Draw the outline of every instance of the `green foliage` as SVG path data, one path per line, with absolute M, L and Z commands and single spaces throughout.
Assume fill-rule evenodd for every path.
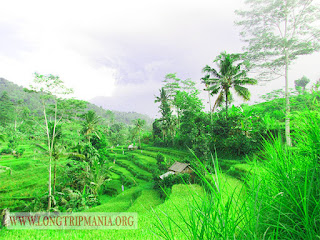
M 158 120 L 160 124 L 160 128 L 162 132 L 162 138 L 165 143 L 169 142 L 169 138 L 173 139 L 173 131 L 174 121 L 172 115 L 172 111 L 170 107 L 169 99 L 169 95 L 168 94 L 164 88 L 163 88 L 161 89 L 160 90 L 160 96 L 156 98 L 155 102 L 160 102 L 160 106 L 159 106 L 162 117 Z
M 310 54 L 320 49 L 318 30 L 319 32 L 318 20 L 319 8 L 314 1 L 302 1 L 298 0 L 284 1 L 278 1 L 268 0 L 264 1 L 246 0 L 245 2 L 248 8 L 245 10 L 235 12 L 242 18 L 236 23 L 242 27 L 241 35 L 248 44 L 247 49 L 249 57 L 256 67 L 261 67 L 264 71 L 264 76 L 266 73 L 278 76 L 283 76 L 284 71 L 284 67 L 288 65 L 300 55 Z
M 309 80 L 306 76 L 304 76 L 299 79 L 294 81 L 295 87 L 296 90 L 300 93 L 305 91 L 306 89 L 306 85 L 310 82 L 310 78 Z
M 165 156 L 163 154 L 159 153 L 158 153 L 156 157 L 157 163 L 158 168 L 160 172 L 166 170 L 167 168 L 166 164 L 165 163 Z
M 207 74 L 206 77 L 202 78 L 203 83 L 206 85 L 207 89 L 206 90 L 210 92 L 211 95 L 219 94 L 212 109 L 219 106 L 225 101 L 226 111 L 227 116 L 228 114 L 228 106 L 232 99 L 232 96 L 230 91 L 232 87 L 239 96 L 246 100 L 250 100 L 250 91 L 242 85 L 253 85 L 257 84 L 257 80 L 247 77 L 248 67 L 249 63 L 243 60 L 244 56 L 241 54 L 228 54 L 224 52 L 217 56 L 214 62 L 218 65 L 219 70 L 214 69 L 207 65 L 207 66 L 203 68 L 203 72 Z
M 113 146 L 126 144 L 127 143 L 126 140 L 127 130 L 124 124 L 122 123 L 115 123 L 110 127 L 110 131 L 108 131 L 108 138 L 111 144 L 113 144 Z
M 145 124 L 146 123 L 145 120 L 139 119 L 137 119 L 133 121 L 134 127 L 134 131 L 138 133 L 139 145 L 140 150 L 141 148 L 141 139 L 140 135 L 141 131 Z
M 8 146 L 2 149 L 1 148 L 0 154 L 11 154 L 16 158 L 18 158 L 22 156 L 25 150 L 23 147 L 19 146 L 19 141 L 16 136 L 12 136 L 11 139 L 10 138 L 7 145 Z
M 298 115 L 297 117 L 296 130 L 293 139 L 296 144 L 296 148 L 289 148 L 285 146 L 280 138 L 264 143 L 266 154 L 265 158 L 268 159 L 264 167 L 266 171 L 262 176 L 256 176 L 252 183 L 252 189 L 255 193 L 255 204 L 258 204 L 259 208 L 255 208 L 255 212 L 261 209 L 259 214 L 261 217 L 257 225 L 259 232 L 267 237 L 272 237 L 286 239 L 314 239 L 318 235 L 320 230 L 317 223 L 320 212 L 320 207 L 318 199 L 320 186 L 318 178 L 319 174 L 319 156 L 320 150 L 318 142 L 320 136 L 319 127 L 320 117 L 318 112 L 308 112 Z M 259 185 L 259 191 L 254 187 Z
M 0 125 L 4 127 L 11 123 L 12 123 L 14 116 L 14 106 L 12 101 L 11 101 L 7 92 L 3 92 L 0 98 Z
M 83 129 L 82 127 L 82 132 L 86 137 L 89 142 L 90 142 L 90 138 L 93 136 L 95 136 L 99 137 L 98 134 L 97 128 L 100 120 L 99 116 L 92 110 L 90 110 L 82 116 L 84 120 L 82 123 Z
M 284 77 L 285 87 L 285 97 L 286 101 L 285 112 L 286 116 L 285 123 L 285 129 L 286 143 L 290 146 L 292 145 L 290 127 L 290 112 L 289 89 L 289 65 L 300 56 L 310 54 L 320 50 L 319 35 L 319 19 L 320 7 L 313 1 L 302 1 L 298 0 L 282 1 L 265 0 L 267 1 L 245 0 L 249 8 L 247 10 L 235 12 L 243 19 L 237 23 L 244 28 L 241 34 L 244 39 L 248 44 L 246 48 L 248 54 L 248 58 L 254 63 L 254 67 L 260 68 L 260 77 L 270 81 L 273 77 Z

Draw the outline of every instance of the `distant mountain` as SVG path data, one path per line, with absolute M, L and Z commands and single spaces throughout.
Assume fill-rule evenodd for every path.
M 25 92 L 23 87 L 18 85 L 3 78 L 0 78 L 0 97 L 3 92 L 7 92 L 11 100 L 15 102 L 19 100 L 23 100 L 29 108 L 36 112 L 40 114 L 42 113 L 42 107 L 40 101 L 40 95 L 36 93 Z M 99 106 L 95 105 L 92 101 L 91 103 L 87 102 L 88 110 L 93 110 L 97 112 L 97 114 L 104 118 L 110 118 L 110 114 L 108 114 L 108 109 L 113 112 L 114 118 L 114 122 L 120 122 L 126 124 L 132 124 L 132 120 L 139 118 L 144 119 L 149 126 L 153 123 L 153 119 L 146 115 L 127 110 L 127 108 L 124 108 L 123 111 L 112 111 L 112 109 L 103 106 L 99 104 Z M 126 110 L 128 112 L 122 112 Z
M 111 111 L 114 115 L 114 122 L 121 122 L 129 125 L 132 124 L 132 121 L 139 118 L 142 119 L 144 119 L 146 121 L 146 125 L 150 127 L 152 124 L 154 120 L 147 115 L 139 113 L 133 112 L 128 112 L 114 111 L 107 109 L 103 108 L 102 106 L 98 107 L 97 105 L 90 103 L 88 103 L 88 109 L 93 110 L 99 115 L 104 118 L 109 118 L 108 111 Z
M 98 106 L 100 106 L 106 109 L 109 109 L 113 111 L 136 112 L 142 113 L 154 118 L 156 115 L 158 110 L 157 107 L 154 102 L 155 98 L 152 94 L 148 93 L 141 93 L 133 95 L 135 94 L 125 96 L 115 96 L 109 97 L 99 96 L 94 98 L 89 101 L 90 102 Z

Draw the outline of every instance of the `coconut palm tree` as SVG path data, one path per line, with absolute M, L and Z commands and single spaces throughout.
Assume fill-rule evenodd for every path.
M 216 107 L 221 105 L 223 101 L 225 101 L 226 113 L 226 118 L 228 118 L 228 105 L 232 98 L 230 90 L 233 88 L 237 94 L 245 100 L 250 100 L 250 94 L 249 90 L 242 85 L 253 85 L 257 84 L 257 80 L 247 77 L 248 67 L 248 63 L 242 60 L 242 54 L 227 54 L 226 52 L 222 52 L 214 61 L 218 66 L 218 70 L 214 69 L 207 65 L 203 68 L 203 72 L 210 76 L 202 77 L 202 81 L 206 86 L 206 90 L 210 92 L 211 95 L 218 94 L 218 96 L 213 107 L 213 111 Z
M 90 138 L 92 134 L 95 134 L 99 139 L 98 130 L 97 128 L 100 121 L 100 117 L 97 115 L 95 111 L 91 110 L 85 114 L 83 115 L 84 119 L 84 121 L 82 124 L 83 127 L 82 132 L 86 137 L 88 140 L 88 142 L 90 142 Z
M 145 120 L 141 119 L 135 119 L 134 122 L 135 129 L 138 133 L 139 145 L 141 150 L 141 146 L 140 133 L 142 129 L 142 128 L 145 124 L 146 123 Z
M 202 80 L 202 81 L 205 85 L 206 88 L 209 88 L 209 82 L 208 80 L 210 79 L 210 75 L 209 74 L 205 75 L 203 78 L 199 79 Z M 211 98 L 211 94 L 209 90 L 208 92 L 208 96 L 210 112 L 210 117 L 212 123 L 212 113 Z M 204 90 L 206 90 L 205 88 Z
M 160 119 L 162 127 L 163 140 L 166 141 L 166 139 L 169 134 L 172 123 L 172 111 L 170 107 L 169 100 L 169 96 L 165 89 L 161 87 L 160 92 L 160 96 L 156 98 L 155 103 L 160 102 L 160 112 L 162 116 Z M 171 136 L 173 139 L 173 134 L 171 131 Z

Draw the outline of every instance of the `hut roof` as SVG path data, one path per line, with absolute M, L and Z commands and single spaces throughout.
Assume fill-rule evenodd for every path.
M 186 169 L 188 167 L 189 167 L 190 164 L 186 163 L 176 162 L 169 168 L 170 171 L 179 172 L 179 173 Z
M 172 171 L 168 171 L 170 172 L 166 172 L 166 173 L 161 175 L 160 177 L 159 175 L 160 179 L 163 179 L 169 176 L 169 175 L 173 175 L 175 173 Z

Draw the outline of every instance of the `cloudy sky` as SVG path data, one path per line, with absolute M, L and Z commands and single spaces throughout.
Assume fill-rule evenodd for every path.
M 19 1 L 11 0 L 0 3 L 0 76 L 23 86 L 27 86 L 32 82 L 34 72 L 58 75 L 68 86 L 74 89 L 76 98 L 93 101 L 107 108 L 129 111 L 131 110 L 156 116 L 157 110 L 153 102 L 161 86 L 161 82 L 167 73 L 175 73 L 182 79 L 190 78 L 198 82 L 202 76 L 201 69 L 207 64 L 211 64 L 213 59 L 222 51 L 233 52 L 241 52 L 244 43 L 239 38 L 239 30 L 234 24 L 235 18 L 234 11 L 243 7 L 243 0 L 133 0 L 75 1 L 71 0 L 39 1 Z M 306 74 L 313 82 L 320 78 L 319 53 L 299 59 L 291 68 L 291 87 L 296 79 Z M 252 99 L 257 101 L 258 95 L 283 87 L 283 79 L 252 88 Z

